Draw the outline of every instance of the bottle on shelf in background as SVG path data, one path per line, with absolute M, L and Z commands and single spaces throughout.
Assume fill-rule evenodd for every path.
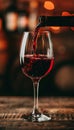
M 19 34 L 20 33 L 26 31 L 28 31 L 29 30 L 28 25 L 29 19 L 29 15 L 28 11 L 24 10 L 19 10 L 18 13 L 19 14 L 18 17 L 18 23 L 17 21 L 18 29 Z
M 10 5 L 5 11 L 4 17 L 5 21 L 5 30 L 8 32 L 16 32 L 17 30 L 17 26 L 18 16 L 18 12 L 16 6 L 16 1 L 14 0 L 10 2 L 12 3 Z

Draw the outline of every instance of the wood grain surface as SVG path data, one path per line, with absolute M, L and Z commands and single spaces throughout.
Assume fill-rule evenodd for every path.
M 21 118 L 22 115 L 32 111 L 33 105 L 33 98 L 29 97 L 0 97 L 0 130 L 74 130 L 74 98 L 69 97 L 56 97 L 40 98 L 39 101 L 39 108 L 42 113 L 46 114 L 51 115 L 52 119 L 51 121 L 38 123 L 39 122 L 28 122 Z

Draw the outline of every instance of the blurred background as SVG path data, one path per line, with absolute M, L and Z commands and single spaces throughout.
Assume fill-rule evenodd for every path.
M 74 3 L 73 5 L 74 0 L 67 0 L 63 1 L 59 0 L 13 0 L 0 0 L 0 95 L 17 96 L 33 96 L 33 90 L 32 81 L 22 73 L 20 66 L 19 59 L 19 55 L 21 42 L 24 30 L 25 31 L 34 30 L 38 22 L 38 20 L 39 16 L 43 15 L 48 16 L 70 16 L 74 15 Z M 50 74 L 40 81 L 40 86 L 39 95 L 42 96 L 49 96 L 53 95 L 58 96 L 74 96 L 74 27 L 68 27 L 52 26 L 47 28 L 50 31 L 54 49 L 55 61 L 54 67 Z

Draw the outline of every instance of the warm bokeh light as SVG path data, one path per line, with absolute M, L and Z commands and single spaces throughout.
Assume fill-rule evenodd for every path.
M 0 39 L 0 50 L 6 50 L 8 47 L 6 41 L 2 39 Z
M 2 19 L 0 17 L 0 31 L 2 28 Z
M 60 32 L 61 28 L 62 27 L 56 26 L 52 26 L 51 25 L 50 30 L 56 33 Z
M 37 8 L 38 6 L 38 2 L 34 0 L 32 0 L 30 3 L 30 8 Z
M 51 1 L 45 1 L 44 4 L 44 8 L 48 10 L 52 10 L 56 7 L 54 7 L 54 3 Z
M 63 11 L 62 14 L 62 16 L 71 16 L 71 14 L 67 11 Z
M 28 23 L 28 18 L 25 16 L 20 16 L 18 19 L 18 29 L 19 27 L 22 28 L 27 27 Z
M 71 27 L 71 30 L 74 31 L 74 27 Z
M 8 48 L 8 45 L 4 35 L 0 34 L 0 62 L 1 60 L 0 65 L 0 74 L 2 74 L 6 71 L 5 70 L 8 60 L 8 50 L 7 52 Z
M 71 67 L 72 66 L 65 66 L 61 68 L 57 73 L 55 79 L 55 81 L 58 87 L 59 85 L 62 90 L 68 89 L 67 90 L 72 86 L 73 82 L 72 75 L 73 77 L 72 73 L 73 75 L 73 71 Z
M 17 13 L 13 12 L 11 12 L 7 14 L 6 17 L 6 27 L 8 30 L 15 31 L 17 27 L 17 23 L 18 17 Z
M 37 14 L 36 13 L 32 13 L 29 18 L 29 27 L 31 30 L 35 29 L 35 28 L 37 24 Z

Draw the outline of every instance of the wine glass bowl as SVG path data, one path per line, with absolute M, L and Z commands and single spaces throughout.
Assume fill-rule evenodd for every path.
M 50 115 L 48 118 L 47 116 L 40 113 L 38 107 L 38 95 L 39 81 L 44 77 L 52 70 L 54 62 L 53 49 L 52 42 L 50 37 L 50 33 L 47 31 L 38 31 L 38 32 L 35 37 L 35 32 L 25 32 L 23 38 L 21 46 L 20 55 L 20 62 L 22 70 L 22 71 L 25 75 L 31 79 L 32 79 L 34 88 L 34 105 L 32 113 L 29 116 L 28 114 L 27 120 L 34 121 L 47 121 L 51 119 Z M 25 117 L 24 118 L 25 120 Z

